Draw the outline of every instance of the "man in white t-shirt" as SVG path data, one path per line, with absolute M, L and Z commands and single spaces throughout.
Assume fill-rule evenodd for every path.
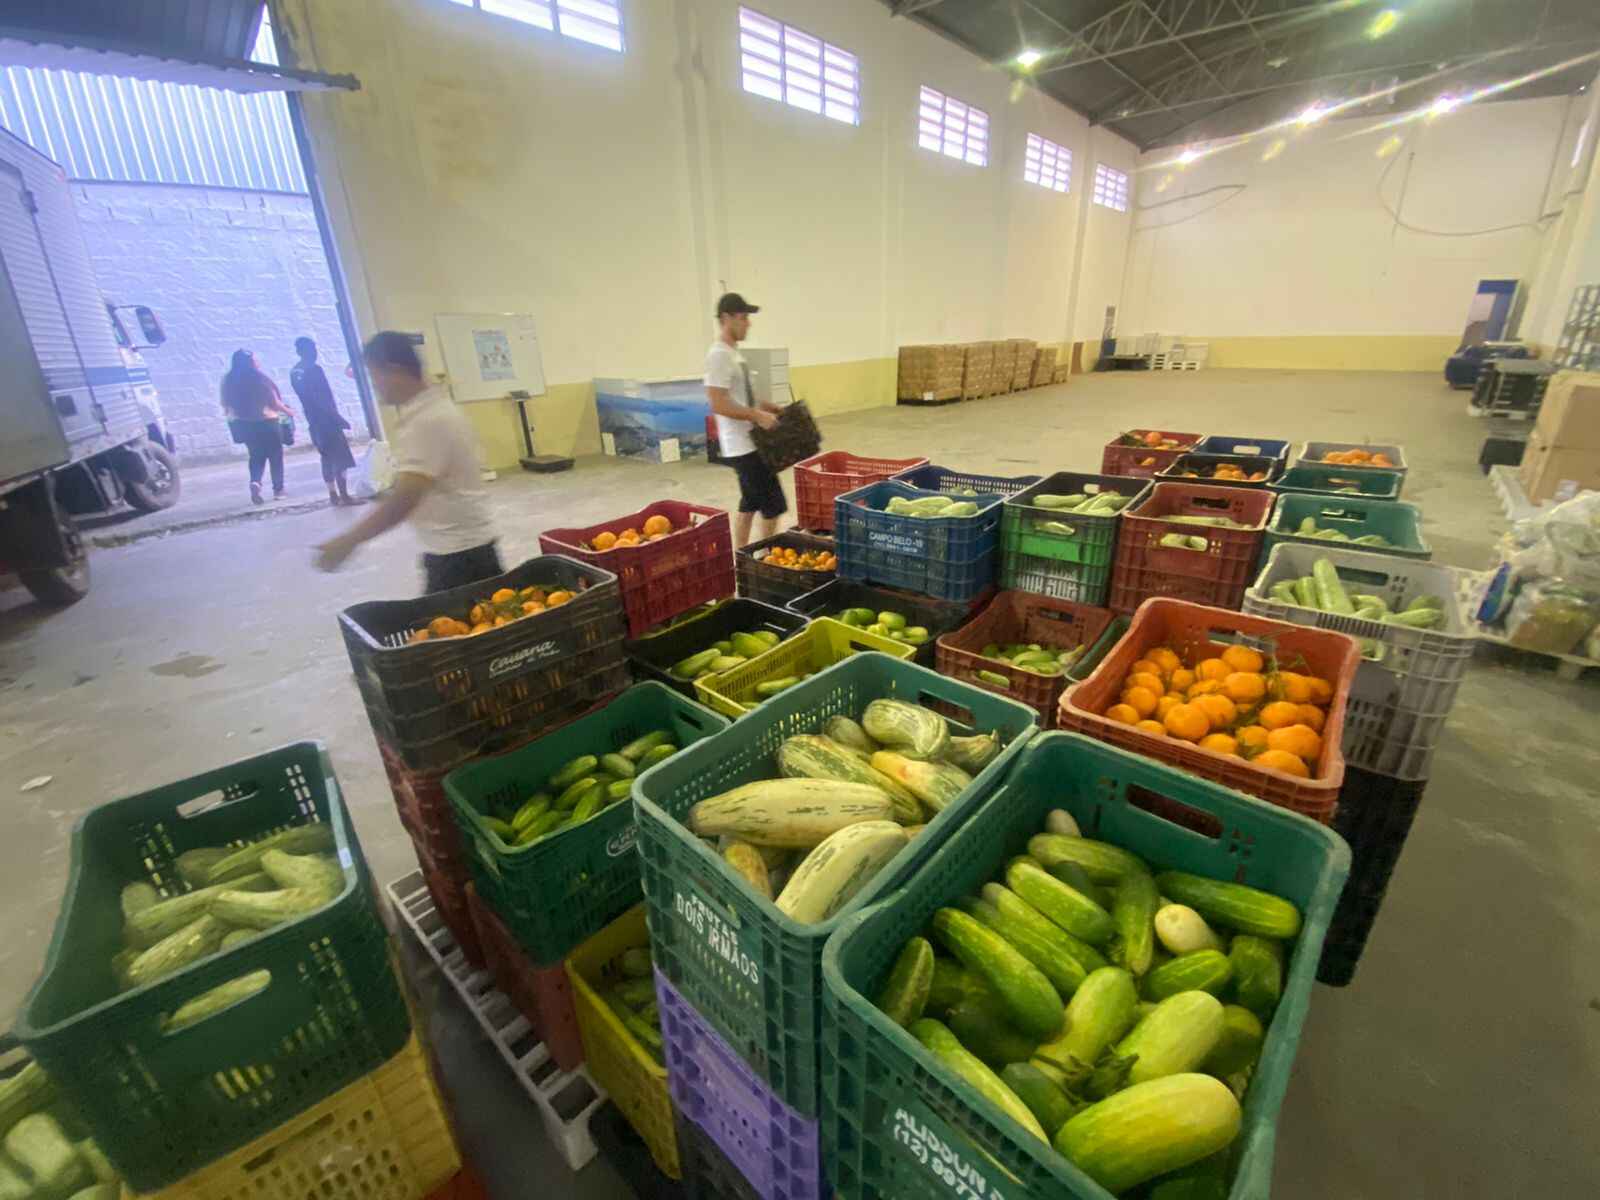
M 765 430 L 774 427 L 779 410 L 775 406 L 754 404 L 751 394 L 748 370 L 737 345 L 749 335 L 750 315 L 760 311 L 736 292 L 723 295 L 717 304 L 718 337 L 707 353 L 704 380 L 711 408 L 716 417 L 721 460 L 736 471 L 740 488 L 740 500 L 734 524 L 735 549 L 749 545 L 754 517 L 759 512 L 763 522 L 754 539 L 758 541 L 775 535 L 777 521 L 788 509 L 780 479 L 757 455 L 750 431 L 751 424 Z
M 398 409 L 389 432 L 395 475 L 394 486 L 363 519 L 346 532 L 318 546 L 317 565 L 324 570 L 334 570 L 360 545 L 410 518 L 425 552 L 422 559 L 427 594 L 482 581 L 503 573 L 482 484 L 480 459 L 472 429 L 444 389 L 426 384 L 420 360 L 410 339 L 399 332 L 380 332 L 364 346 L 364 359 L 380 399 Z

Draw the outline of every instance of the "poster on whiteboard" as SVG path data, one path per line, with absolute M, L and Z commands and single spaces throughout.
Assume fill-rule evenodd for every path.
M 462 403 L 503 399 L 517 391 L 539 396 L 546 392 L 539 342 L 532 317 L 525 314 L 495 314 L 437 314 L 436 323 L 444 364 L 456 400 Z

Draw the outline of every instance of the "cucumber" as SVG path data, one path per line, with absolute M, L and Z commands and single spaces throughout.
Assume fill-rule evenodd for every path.
M 708 669 L 713 673 L 721 673 L 743 665 L 750 660 L 741 655 L 723 654 L 712 660 Z
M 542 792 L 536 794 L 523 804 L 516 812 L 509 823 L 512 830 L 513 838 L 535 820 L 550 810 L 554 802 L 550 794 Z
M 120 896 L 121 910 L 125 921 L 160 902 L 161 896 L 154 886 L 145 881 L 137 881 L 125 885 Z
M 964 910 L 1003 938 L 1043 973 L 1064 999 L 1070 998 L 1088 974 L 1075 958 L 1059 951 L 1050 938 L 1041 935 L 1036 928 L 1008 917 L 986 900 L 968 898 L 961 903 Z
M 1144 979 L 1143 990 L 1147 997 L 1158 1002 L 1182 992 L 1198 990 L 1216 995 L 1221 995 L 1233 978 L 1233 969 L 1228 956 L 1217 950 L 1198 950 L 1178 957 L 1153 969 Z
M 1011 682 L 1009 678 L 987 669 L 980 669 L 975 672 L 975 677 L 980 681 L 1001 688 L 1009 688 Z
M 1179 955 L 1202 949 L 1220 950 L 1224 948 L 1222 941 L 1197 912 L 1186 905 L 1166 904 L 1159 909 L 1154 918 L 1154 931 L 1162 946 L 1170 953 Z
M 1060 1071 L 1073 1086 L 1086 1079 L 1103 1054 L 1131 1028 L 1137 1016 L 1138 1002 L 1134 978 L 1122 967 L 1106 967 L 1090 973 L 1067 1006 L 1064 1030 L 1050 1042 L 1038 1047 L 1033 1059 Z
M 1167 997 L 1116 1046 L 1116 1055 L 1133 1060 L 1128 1075 L 1129 1084 L 1136 1084 L 1163 1077 L 1198 1070 L 1214 1051 L 1221 1040 L 1225 1021 L 1222 1003 L 1204 991 L 1187 991 Z
M 673 736 L 666 730 L 656 730 L 645 734 L 624 745 L 618 752 L 625 758 L 636 763 L 648 752 L 657 746 L 670 742 Z
M 791 675 L 777 679 L 758 683 L 755 690 L 758 696 L 765 698 L 775 695 L 795 685 L 800 682 L 800 677 Z
M 931 943 L 921 937 L 912 937 L 901 950 L 876 1001 L 877 1007 L 903 1028 L 908 1028 L 922 1017 L 927 1004 L 934 971 L 934 956 Z
M 653 968 L 652 952 L 648 946 L 637 946 L 626 949 L 617 961 L 621 970 L 626 978 L 643 980 L 652 978 Z
M 1273 584 L 1269 592 L 1270 598 L 1276 601 L 1288 604 L 1295 605 L 1299 603 L 1294 580 L 1286 579 Z
M 553 807 L 558 810 L 569 811 L 574 808 L 580 799 L 590 788 L 600 785 L 600 779 L 592 774 L 585 774 L 565 787 L 556 798 Z
M 1228 1146 L 1238 1135 L 1243 1117 L 1237 1100 L 1225 1084 L 1205 1074 L 1177 1074 L 1135 1085 L 1074 1115 L 1053 1138 L 1054 1148 L 1107 1191 L 1119 1195 L 1154 1177 L 1185 1168 Z
M 592 774 L 599 765 L 599 758 L 594 755 L 583 755 L 569 761 L 550 776 L 546 783 L 548 789 L 554 791 L 566 789 L 577 781 Z
M 1242 884 L 1215 880 L 1184 872 L 1168 871 L 1157 875 L 1156 881 L 1161 893 L 1172 901 L 1188 905 L 1210 921 L 1243 933 L 1286 940 L 1295 937 L 1302 927 L 1300 910 L 1288 900 Z
M 1047 939 L 1057 954 L 1075 960 L 1085 975 L 1107 965 L 1107 960 L 1096 948 L 1059 927 L 1015 893 L 999 883 L 984 884 L 981 897 L 1011 921 L 1027 927 L 1034 931 L 1035 936 Z
M 600 765 L 619 780 L 631 779 L 637 772 L 637 768 L 633 760 L 620 753 L 611 753 L 601 756 Z
M 1229 953 L 1238 1003 L 1264 1021 L 1269 1021 L 1279 1001 L 1282 989 L 1283 955 L 1281 944 L 1276 941 L 1249 934 L 1241 934 L 1234 937 Z
M 1074 888 L 1109 912 L 1113 903 L 1113 890 L 1095 883 L 1087 871 L 1077 864 L 1070 862 L 1061 862 L 1046 868 L 1050 875 Z
M 1047 977 L 1004 939 L 967 914 L 951 908 L 941 908 L 933 915 L 932 928 L 936 938 L 964 965 L 984 979 L 1020 1032 L 1036 1038 L 1051 1037 L 1060 1030 L 1065 1010 L 1061 999 Z
M 1114 959 L 1138 979 L 1150 971 L 1154 947 L 1153 920 L 1161 904 L 1154 880 L 1147 872 L 1129 873 L 1116 887 L 1111 912 L 1118 939 Z
M 949 732 L 945 718 L 927 708 L 897 700 L 881 698 L 868 703 L 860 721 L 867 734 L 877 742 L 910 758 L 929 760 L 941 758 L 948 748 Z
M 1204 1071 L 1225 1080 L 1229 1076 L 1251 1068 L 1260 1056 L 1265 1036 L 1262 1022 L 1249 1010 L 1239 1005 L 1225 1005 L 1223 1009 L 1223 1022 L 1221 1034 L 1216 1045 L 1201 1067 Z
M 730 640 L 732 652 L 748 660 L 758 656 L 763 653 L 769 648 L 766 642 L 750 633 L 742 632 L 735 632 Z
M 1294 582 L 1295 603 L 1299 606 L 1315 610 L 1320 608 L 1315 581 L 1312 576 L 1303 576 Z
M 951 959 L 934 957 L 929 990 L 925 1008 L 928 1013 L 938 1016 L 948 1012 L 970 996 L 990 994 L 988 986 L 978 975 Z
M 912 1025 L 910 1032 L 948 1068 L 992 1104 L 1026 1131 L 1045 1142 L 1049 1141 L 1030 1109 L 985 1065 L 963 1047 L 955 1035 L 945 1026 L 933 1019 L 923 1018 Z
M 1007 1065 L 1000 1073 L 1000 1078 L 1030 1110 L 1046 1131 L 1059 1130 L 1081 1106 L 1073 1102 L 1045 1071 L 1030 1063 L 1019 1062 Z
M 1317 607 L 1325 611 L 1342 615 L 1352 615 L 1355 609 L 1331 561 L 1325 558 L 1318 558 L 1313 565 L 1313 579 L 1316 587 Z
M 848 625 L 855 627 L 864 627 L 874 623 L 878 616 L 873 610 L 859 607 L 853 607 L 842 610 L 838 615 L 838 619 Z
M 552 809 L 534 820 L 518 834 L 516 843 L 518 847 L 528 845 L 565 824 L 570 816 L 569 812 L 558 809 Z
M 672 743 L 668 742 L 658 744 L 647 751 L 638 759 L 637 770 L 641 772 L 670 757 L 679 751 L 679 747 Z
M 1072 862 L 1083 868 L 1094 882 L 1101 885 L 1115 884 L 1132 871 L 1148 871 L 1146 864 L 1137 856 L 1119 847 L 1091 839 L 1055 833 L 1043 833 L 1030 838 L 1027 853 L 1047 869 L 1059 862 Z
M 65 1135 L 55 1118 L 49 1114 L 36 1112 L 23 1117 L 4 1135 L 3 1146 L 6 1156 L 24 1169 L 40 1193 L 70 1193 L 89 1181 L 90 1172 L 79 1157 L 75 1146 Z
M 608 797 L 607 785 L 596 782 L 582 794 L 572 810 L 570 820 L 575 825 L 587 820 L 598 812 L 606 805 Z
M 995 760 L 999 753 L 1000 743 L 997 734 L 992 733 L 967 737 L 951 737 L 944 761 L 974 776 Z
M 1065 809 L 1053 809 L 1046 815 L 1046 832 L 1054 834 L 1075 837 L 1081 837 L 1081 830 L 1075 817 Z M 1050 864 L 1046 864 L 1048 870 Z
M 1008 865 L 1005 877 L 1007 886 L 1053 922 L 1068 932 L 1097 947 L 1108 943 L 1116 931 L 1115 923 L 1105 909 L 1075 889 L 1050 875 L 1035 863 L 1026 859 L 1015 859 Z

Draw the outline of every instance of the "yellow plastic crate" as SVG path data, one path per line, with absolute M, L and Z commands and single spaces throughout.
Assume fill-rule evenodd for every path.
M 158 1192 L 145 1195 L 160 1200 L 410 1200 L 421 1200 L 451 1180 L 462 1168 L 459 1152 L 423 1045 L 415 1032 L 403 1050 L 386 1064 L 251 1143 Z M 131 1200 L 138 1195 L 124 1189 L 123 1200 Z
M 671 1179 L 681 1179 L 676 1132 L 665 1067 L 638 1042 L 602 998 L 599 990 L 618 980 L 612 964 L 626 949 L 650 946 L 644 905 L 632 908 L 575 949 L 565 961 L 589 1074 L 607 1093 L 647 1145 L 658 1168 Z
M 734 720 L 746 714 L 745 705 L 756 705 L 764 698 L 757 694 L 757 686 L 762 683 L 821 670 L 862 651 L 882 652 L 898 659 L 911 659 L 918 647 L 854 627 L 832 618 L 818 618 L 802 631 L 763 654 L 727 671 L 702 677 L 694 682 L 701 703 Z

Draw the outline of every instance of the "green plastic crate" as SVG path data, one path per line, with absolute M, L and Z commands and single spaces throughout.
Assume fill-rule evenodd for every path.
M 1302 462 L 1285 470 L 1278 478 L 1267 485 L 1269 490 L 1279 493 L 1309 493 L 1357 496 L 1365 499 L 1394 501 L 1399 499 L 1404 476 L 1397 472 L 1374 468 L 1347 469 L 1339 466 L 1327 466 Z
M 1350 866 L 1350 850 L 1339 836 L 1297 815 L 1074 733 L 1039 734 L 1012 762 L 1005 781 L 983 805 L 983 817 L 956 830 L 898 892 L 847 920 L 829 942 L 823 957 L 826 1098 L 823 1113 L 824 1171 L 838 1195 L 850 1197 L 1003 1196 L 1010 1200 L 1109 1200 L 1110 1194 L 983 1099 L 876 1008 L 871 1001 L 907 938 L 924 931 L 934 911 L 978 890 L 1043 827 L 1047 811 L 1061 806 L 1073 814 L 1086 834 L 1132 850 L 1157 866 L 1243 882 L 1284 896 L 1301 906 L 1305 921 L 1289 962 L 1284 991 L 1246 1100 L 1230 1200 L 1257 1200 L 1269 1194 L 1276 1123 L 1307 1011 L 1324 938 Z M 963 1180 L 959 1194 L 945 1178 Z
M 1263 538 L 1260 563 L 1264 564 L 1274 545 L 1284 542 L 1314 546 L 1329 546 L 1420 560 L 1431 560 L 1431 550 L 1421 534 L 1421 512 L 1415 505 L 1394 501 L 1368 500 L 1362 497 L 1304 493 L 1286 493 L 1279 496 Z M 1306 517 L 1313 518 L 1319 527 L 1341 530 L 1351 539 L 1370 534 L 1380 534 L 1390 542 L 1387 546 L 1360 544 L 1300 535 L 1293 532 Z
M 1080 682 L 1088 677 L 1100 663 L 1108 652 L 1127 631 L 1131 623 L 1131 616 L 1119 615 L 1114 617 L 1103 633 L 1082 657 L 1067 670 L 1066 677 L 1070 682 Z
M 1137 504 L 1151 488 L 1147 480 L 1087 473 L 1057 472 L 1030 486 L 1003 502 L 1001 541 L 1003 558 L 1023 557 L 1044 559 L 1089 567 L 1108 566 L 1113 562 L 1116 539 L 1122 511 Z M 1095 494 L 1108 491 L 1129 497 L 1123 508 L 1112 514 L 1088 516 L 1037 506 L 1032 499 L 1039 494 Z M 1049 524 L 1070 527 L 1070 534 L 1048 530 Z
M 644 890 L 656 967 L 791 1109 L 815 1118 L 821 1101 L 821 962 L 824 942 L 845 917 L 895 888 L 948 834 L 976 814 L 1012 757 L 1036 732 L 1036 714 L 1028 707 L 877 652 L 852 656 L 775 697 L 725 731 L 642 773 L 634 786 Z M 1004 744 L 1000 755 L 960 798 L 943 810 L 839 915 L 814 925 L 796 922 L 756 895 L 713 849 L 680 824 L 693 803 L 746 783 L 779 777 L 774 755 L 787 736 L 816 732 L 830 715 L 858 716 L 869 701 L 882 696 L 924 703 L 941 711 L 957 726 L 998 732 Z
M 320 743 L 302 742 L 98 807 L 86 814 L 73 830 L 67 891 L 40 977 L 22 1008 L 16 1035 L 83 1117 L 104 1152 L 136 1192 L 154 1192 L 250 1142 L 385 1063 L 404 1048 L 412 1030 L 409 1014 L 393 970 L 387 932 L 375 907 L 370 877 L 325 749 Z M 178 855 L 193 848 L 242 844 L 281 829 L 316 822 L 332 825 L 345 888 L 331 904 L 141 988 L 119 993 L 110 962 L 124 942 L 120 892 L 128 882 L 147 881 L 168 897 L 188 892 L 174 869 Z M 162 1032 L 164 1017 L 203 992 L 262 968 L 272 973 L 266 989 L 174 1035 Z
M 639 902 L 641 891 L 635 848 L 636 827 L 631 803 L 615 802 L 587 821 L 523 847 L 507 848 L 489 831 L 482 814 L 498 805 L 518 804 L 540 790 L 547 777 L 579 755 L 608 753 L 653 730 L 667 729 L 681 748 L 726 729 L 729 721 L 665 685 L 646 681 L 627 690 L 609 705 L 515 751 L 458 768 L 445 778 L 444 788 L 457 823 L 478 895 L 498 914 L 537 966 L 556 966 L 573 948 Z
M 877 652 L 903 659 L 911 659 L 919 647 L 861 629 L 832 618 L 818 618 L 793 637 L 745 663 L 721 673 L 704 676 L 695 681 L 696 692 L 702 702 L 716 712 L 737 720 L 747 715 L 745 705 L 761 706 L 765 700 L 757 692 L 759 684 L 809 672 L 815 673 L 860 652 Z

